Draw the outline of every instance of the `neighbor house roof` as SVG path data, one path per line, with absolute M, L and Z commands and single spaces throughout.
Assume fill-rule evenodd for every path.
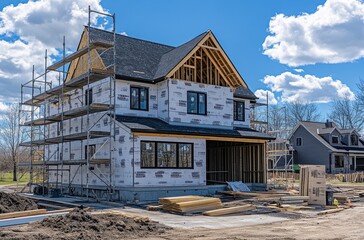
M 348 133 L 348 129 L 339 129 L 335 123 L 331 127 L 327 127 L 326 123 L 325 122 L 321 122 L 301 121 L 303 122 L 299 122 L 293 132 L 300 126 L 304 127 L 307 131 L 317 139 L 324 145 L 328 148 L 333 151 L 339 151 L 348 150 L 346 151 L 353 150 L 359 150 L 364 151 L 364 148 L 347 146 L 348 145 L 340 146 L 334 146 L 332 145 L 324 139 L 321 135 L 327 134 L 331 134 L 335 129 L 341 134 Z M 350 130 L 351 133 L 354 130 Z
M 168 124 L 168 123 L 156 118 L 127 116 L 117 115 L 115 119 L 127 127 L 133 132 L 154 133 L 186 135 L 211 136 L 221 137 L 236 138 L 243 138 L 258 139 L 271 140 L 276 139 L 262 132 L 259 132 L 249 128 L 220 129 L 216 128 L 196 127 L 188 126 L 180 126 Z
M 139 81 L 149 83 L 155 83 L 165 79 L 168 73 L 174 69 L 200 42 L 209 32 L 204 32 L 191 40 L 177 47 L 170 46 L 158 43 L 142 40 L 119 34 L 116 34 L 115 48 L 116 50 L 116 74 L 118 78 L 129 80 Z M 90 42 L 104 41 L 113 42 L 113 34 L 110 32 L 93 28 L 90 32 Z M 250 89 L 240 86 L 242 87 L 237 88 L 233 96 L 248 99 L 257 99 Z M 103 52 L 103 50 L 97 50 L 105 66 L 110 66 L 113 62 L 113 55 L 111 51 Z

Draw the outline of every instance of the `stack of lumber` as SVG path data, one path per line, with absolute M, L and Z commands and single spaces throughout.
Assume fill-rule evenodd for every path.
M 280 198 L 279 203 L 280 206 L 289 205 L 301 206 L 308 205 L 309 196 L 285 196 Z
M 218 198 L 213 198 L 197 196 L 180 196 L 182 197 L 160 198 L 159 200 L 160 204 L 162 204 L 164 210 L 181 213 L 187 213 L 202 212 L 208 210 L 218 209 L 222 207 L 222 203 L 220 199 Z
M 287 196 L 291 194 L 287 192 L 248 192 L 229 191 L 221 191 L 223 192 L 219 192 L 219 193 L 236 197 L 241 197 L 250 198 L 254 197 L 255 198 L 274 198 L 278 197 Z
M 255 210 L 256 209 L 255 205 L 250 204 L 246 204 L 241 206 L 230 207 L 213 210 L 203 212 L 203 215 L 210 216 L 221 216 L 226 215 L 239 213 L 247 211 Z
M 162 205 L 168 205 L 181 202 L 185 202 L 197 200 L 203 199 L 206 197 L 200 196 L 179 196 L 177 197 L 171 197 L 163 198 L 159 198 L 159 203 Z

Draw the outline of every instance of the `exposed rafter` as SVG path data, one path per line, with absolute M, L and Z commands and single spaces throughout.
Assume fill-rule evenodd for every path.
M 224 86 L 228 86 L 233 89 L 235 89 L 240 86 L 248 87 L 245 82 L 235 68 L 226 54 L 217 41 L 212 32 L 209 32 L 197 45 L 166 77 L 167 78 L 181 79 L 198 83 L 203 83 Z

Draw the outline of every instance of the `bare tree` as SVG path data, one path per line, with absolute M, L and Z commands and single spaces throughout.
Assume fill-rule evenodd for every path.
M 317 105 L 313 103 L 303 103 L 299 101 L 296 101 L 291 103 L 287 103 L 288 117 L 288 123 L 291 127 L 295 126 L 298 122 L 303 121 L 319 121 L 321 116 L 318 110 Z
M 340 128 L 349 129 L 355 128 L 358 132 L 361 132 L 364 128 L 364 119 L 362 116 L 361 105 L 360 100 L 353 100 L 345 99 L 343 100 L 337 100 L 333 102 L 331 109 L 331 113 L 329 114 L 329 118 L 340 126 Z
M 278 105 L 272 105 L 269 107 L 268 118 L 269 128 L 269 132 L 273 133 L 274 136 L 278 138 L 284 138 L 287 134 L 287 132 L 283 130 L 287 130 L 287 122 L 286 109 L 287 109 L 284 105 L 283 107 Z
M 20 121 L 20 117 L 19 106 L 18 104 L 12 104 L 6 111 L 3 116 L 3 118 L 0 122 L 0 143 L 4 153 L 5 153 L 5 158 L 10 160 L 12 166 L 13 172 L 13 181 L 17 181 L 17 164 L 20 156 L 21 156 L 23 149 L 19 144 L 24 140 L 25 135 L 23 129 L 21 129 L 19 125 Z

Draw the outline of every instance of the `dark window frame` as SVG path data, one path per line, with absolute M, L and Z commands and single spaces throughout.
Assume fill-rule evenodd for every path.
M 296 140 L 296 146 L 302 146 L 303 144 L 303 142 L 302 137 L 297 137 Z
M 339 144 L 339 136 L 334 135 L 330 138 L 332 138 L 331 141 L 332 139 L 332 144 Z M 334 138 L 338 140 L 336 141 L 334 141 Z
M 85 145 L 84 148 L 85 153 L 84 151 L 85 160 L 86 159 L 88 159 L 88 149 L 91 148 L 89 149 L 93 150 L 95 151 L 91 154 L 90 155 L 89 159 L 91 159 L 91 158 L 96 152 L 96 144 L 88 144 L 90 145 Z
M 141 157 L 142 153 L 142 146 L 141 148 L 142 143 L 153 143 L 155 144 L 154 151 L 154 167 L 144 167 L 142 166 L 142 162 L 140 162 L 140 168 L 143 169 L 194 169 L 194 143 L 188 142 L 180 142 L 160 141 L 149 141 L 145 140 L 140 142 L 140 161 L 142 161 Z M 176 167 L 158 167 L 158 145 L 159 143 L 163 143 L 176 144 Z M 191 146 L 191 167 L 179 167 L 179 145 L 181 144 L 190 144 Z
M 234 99 L 234 104 L 233 108 L 234 107 L 233 111 L 234 115 L 234 121 L 238 121 L 245 122 L 245 102 L 243 101 L 235 101 Z M 239 118 L 238 113 L 238 105 L 241 104 L 242 104 L 243 107 L 243 111 L 242 118 Z
M 203 92 L 191 91 L 187 91 L 187 114 L 198 115 L 205 115 L 206 117 L 207 113 L 207 93 Z M 196 113 L 190 112 L 189 113 L 188 105 L 189 107 L 188 101 L 189 103 L 189 99 L 188 97 L 189 93 L 196 94 L 197 94 L 197 100 L 196 104 L 197 108 L 197 112 Z M 198 101 L 199 101 L 199 97 L 200 95 L 204 95 L 205 101 L 204 107 L 205 111 L 204 113 L 200 113 L 200 109 Z
M 93 90 L 91 87 L 90 89 L 86 89 L 85 92 L 85 104 L 83 105 L 87 106 L 93 103 Z
M 345 165 L 344 160 L 344 156 L 340 155 L 335 155 L 334 160 L 335 164 L 335 168 L 344 168 Z M 338 161 L 340 164 L 337 164 Z
M 149 111 L 149 89 L 148 87 L 136 86 L 130 86 L 130 109 L 134 110 L 145 111 Z M 132 104 L 132 89 L 138 89 L 138 107 L 133 107 Z M 146 90 L 146 109 L 142 109 L 141 106 L 141 93 L 140 95 L 141 90 L 142 89 Z
M 359 144 L 359 137 L 355 134 L 351 134 L 350 137 L 350 144 L 354 146 L 358 146 Z

